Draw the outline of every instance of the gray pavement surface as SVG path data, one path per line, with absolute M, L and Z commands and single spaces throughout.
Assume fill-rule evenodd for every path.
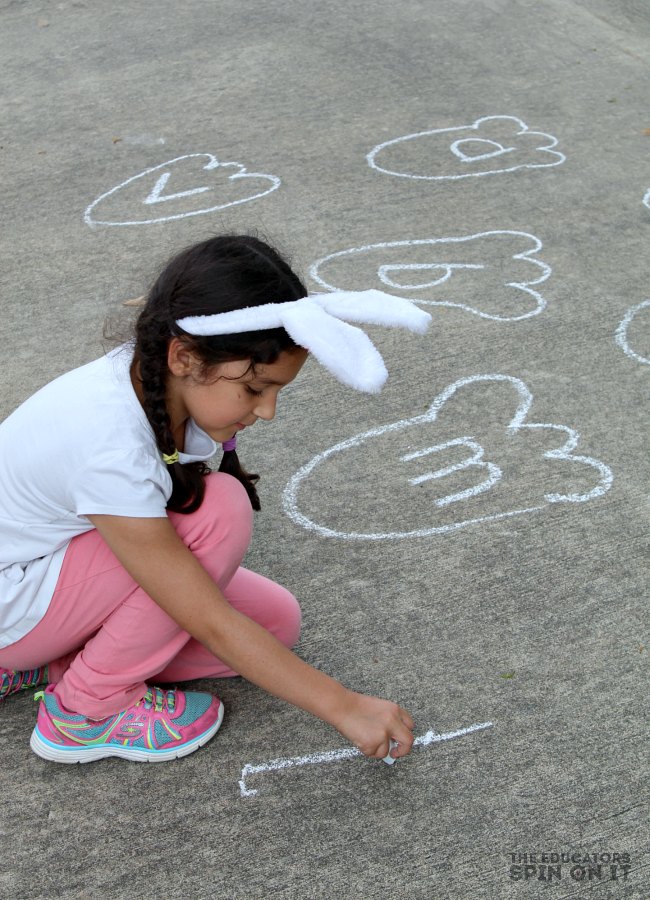
M 305 611 L 299 654 L 351 687 L 396 699 L 413 713 L 421 741 L 408 760 L 393 766 L 324 752 L 345 750 L 345 741 L 331 728 L 239 680 L 201 683 L 223 696 L 228 714 L 212 743 L 185 760 L 151 767 L 113 760 L 73 768 L 44 763 L 27 746 L 37 708 L 25 694 L 1 705 L 0 897 L 17 898 L 477 898 L 648 898 L 648 590 L 650 315 L 647 248 L 650 231 L 650 7 L 641 0 L 389 0 L 124 2 L 1 0 L 2 118 L 2 417 L 51 377 L 101 354 L 103 320 L 123 315 L 122 300 L 140 295 L 168 253 L 218 230 L 258 230 L 288 252 L 312 289 L 381 287 L 428 304 L 434 320 L 427 336 L 372 330 L 391 375 L 383 394 L 369 398 L 340 386 L 313 362 L 286 392 L 275 422 L 248 434 L 241 455 L 251 470 L 263 472 L 262 503 L 248 564 L 294 590 Z M 433 739 L 482 724 L 487 727 L 444 740 Z

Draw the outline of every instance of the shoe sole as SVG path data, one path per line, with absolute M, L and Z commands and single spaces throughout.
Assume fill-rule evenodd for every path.
M 211 739 L 221 726 L 224 713 L 224 705 L 220 702 L 218 718 L 205 732 L 188 742 L 170 749 L 162 750 L 136 748 L 115 744 L 108 744 L 89 747 L 63 747 L 50 741 L 41 735 L 35 726 L 30 739 L 30 746 L 34 753 L 45 760 L 64 763 L 86 763 L 109 757 L 118 757 L 137 762 L 163 762 L 186 756 L 197 750 Z

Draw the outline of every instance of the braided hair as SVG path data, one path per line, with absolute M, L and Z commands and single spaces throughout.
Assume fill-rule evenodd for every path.
M 283 328 L 219 336 L 192 336 L 177 326 L 176 320 L 188 316 L 207 315 L 274 302 L 292 301 L 308 295 L 306 288 L 277 251 L 259 239 L 249 235 L 220 235 L 191 246 L 172 258 L 153 284 L 135 327 L 134 370 L 141 383 L 144 410 L 161 454 L 172 455 L 176 449 L 166 402 L 168 373 L 167 355 L 170 338 L 178 336 L 201 363 L 201 376 L 208 377 L 210 369 L 218 364 L 238 360 L 250 360 L 253 371 L 256 364 L 273 364 L 282 352 L 295 349 L 296 345 Z M 211 469 L 203 462 L 183 464 L 176 462 L 168 466 L 174 487 L 166 508 L 183 513 L 191 513 L 201 506 L 205 490 L 204 479 Z M 260 503 L 255 484 L 259 476 L 248 473 L 241 467 L 235 449 L 224 453 L 219 469 L 239 479 L 246 489 L 253 508 L 259 511 Z

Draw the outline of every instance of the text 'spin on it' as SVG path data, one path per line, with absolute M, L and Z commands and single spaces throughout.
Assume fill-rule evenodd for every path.
M 393 765 L 397 760 L 390 755 L 391 750 L 398 746 L 398 742 L 397 742 L 390 738 L 389 754 L 383 758 L 383 762 L 389 765 Z

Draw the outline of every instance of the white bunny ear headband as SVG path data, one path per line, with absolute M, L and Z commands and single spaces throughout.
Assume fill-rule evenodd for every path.
M 312 295 L 295 301 L 267 304 L 210 315 L 180 318 L 176 323 L 183 331 L 196 336 L 224 335 L 283 327 L 296 344 L 308 350 L 340 381 L 358 390 L 371 393 L 379 392 L 388 376 L 382 357 L 364 330 L 346 323 L 350 322 L 406 328 L 414 332 L 425 333 L 432 317 L 419 308 L 411 301 L 375 290 L 358 292 L 342 291 Z

